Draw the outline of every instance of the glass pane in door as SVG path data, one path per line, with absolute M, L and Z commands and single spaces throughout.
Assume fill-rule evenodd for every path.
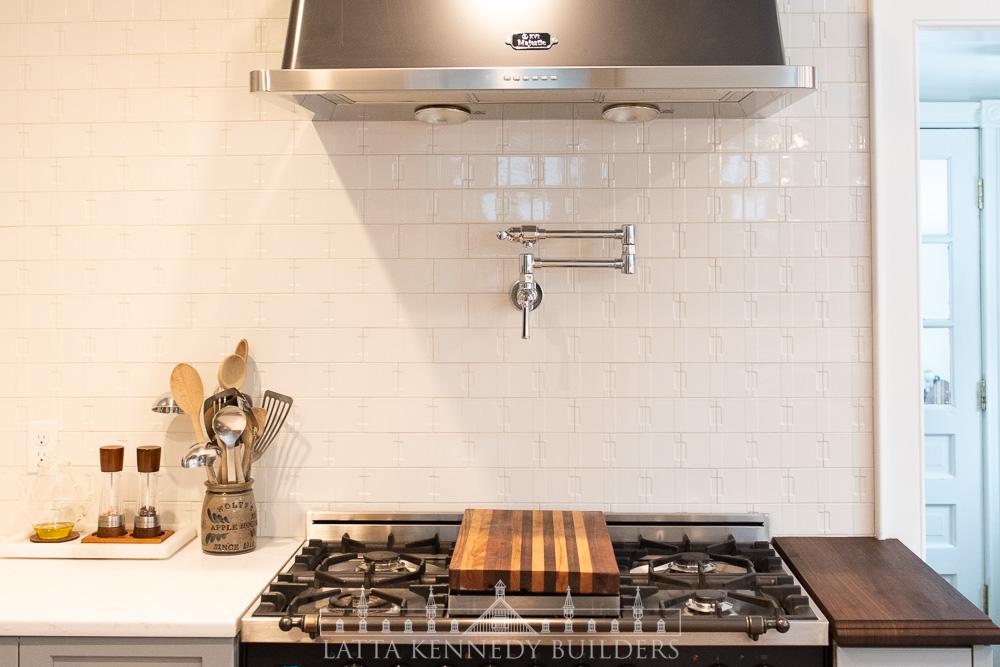
M 922 316 L 924 320 L 949 320 L 951 316 L 951 270 L 950 245 L 946 243 L 924 243 L 921 247 L 921 304 Z
M 944 405 L 953 403 L 951 387 L 952 379 L 952 337 L 950 328 L 931 328 L 925 327 L 923 331 L 922 346 L 924 390 L 924 404 L 929 405 Z
M 936 235 L 947 234 L 950 228 L 949 201 L 949 161 L 945 159 L 920 159 L 920 193 L 919 210 L 921 233 L 925 235 Z

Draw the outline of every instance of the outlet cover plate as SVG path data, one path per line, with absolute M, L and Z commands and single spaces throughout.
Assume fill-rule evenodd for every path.
M 58 443 L 58 422 L 54 420 L 36 420 L 28 422 L 26 441 L 26 465 L 28 472 L 32 473 L 37 471 L 39 464 L 55 459 Z

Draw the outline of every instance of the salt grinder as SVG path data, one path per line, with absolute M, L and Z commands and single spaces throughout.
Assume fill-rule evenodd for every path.
M 104 477 L 102 487 L 99 510 L 97 536 L 105 538 L 120 537 L 127 533 L 124 521 L 124 516 L 122 507 L 120 486 L 124 460 L 124 447 L 120 445 L 110 445 L 100 447 L 100 466 Z
M 137 447 L 137 466 L 139 474 L 139 503 L 134 522 L 133 538 L 155 538 L 163 533 L 157 508 L 157 474 L 160 467 L 161 447 L 149 445 Z

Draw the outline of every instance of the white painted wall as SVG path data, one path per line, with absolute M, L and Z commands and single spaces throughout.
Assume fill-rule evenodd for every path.
M 315 124 L 290 104 L 246 93 L 249 69 L 279 65 L 287 8 L 286 0 L 7 0 L 0 4 L 0 387 L 0 527 L 25 529 L 21 514 L 25 422 L 51 416 L 62 422 L 61 453 L 83 472 L 92 471 L 100 443 L 165 444 L 164 496 L 174 516 L 197 511 L 203 478 L 174 466 L 192 438 L 188 422 L 149 413 L 175 362 L 192 361 L 207 378 L 239 337 L 249 337 L 261 385 L 296 396 L 292 427 L 258 469 L 263 533 L 297 534 L 307 508 L 382 510 L 479 506 L 569 506 L 642 511 L 762 511 L 771 513 L 776 533 L 873 533 L 871 310 L 866 2 L 859 0 L 783 0 L 784 41 L 792 64 L 816 64 L 823 90 L 778 118 L 756 121 L 660 120 L 640 128 L 565 121 L 483 122 L 434 130 L 415 124 Z M 496 230 L 521 222 L 603 226 L 634 222 L 638 225 L 640 275 L 546 271 L 539 276 L 547 294 L 532 342 L 523 342 L 505 292 L 515 276 L 517 248 L 494 240 Z

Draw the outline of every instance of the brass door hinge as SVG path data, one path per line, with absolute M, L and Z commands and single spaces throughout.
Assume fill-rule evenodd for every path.
M 979 179 L 977 183 L 978 209 L 983 210 L 984 208 L 985 201 L 984 184 L 984 179 Z
M 978 386 L 978 396 L 979 410 L 985 412 L 987 408 L 987 387 L 986 380 L 984 379 L 979 381 Z

